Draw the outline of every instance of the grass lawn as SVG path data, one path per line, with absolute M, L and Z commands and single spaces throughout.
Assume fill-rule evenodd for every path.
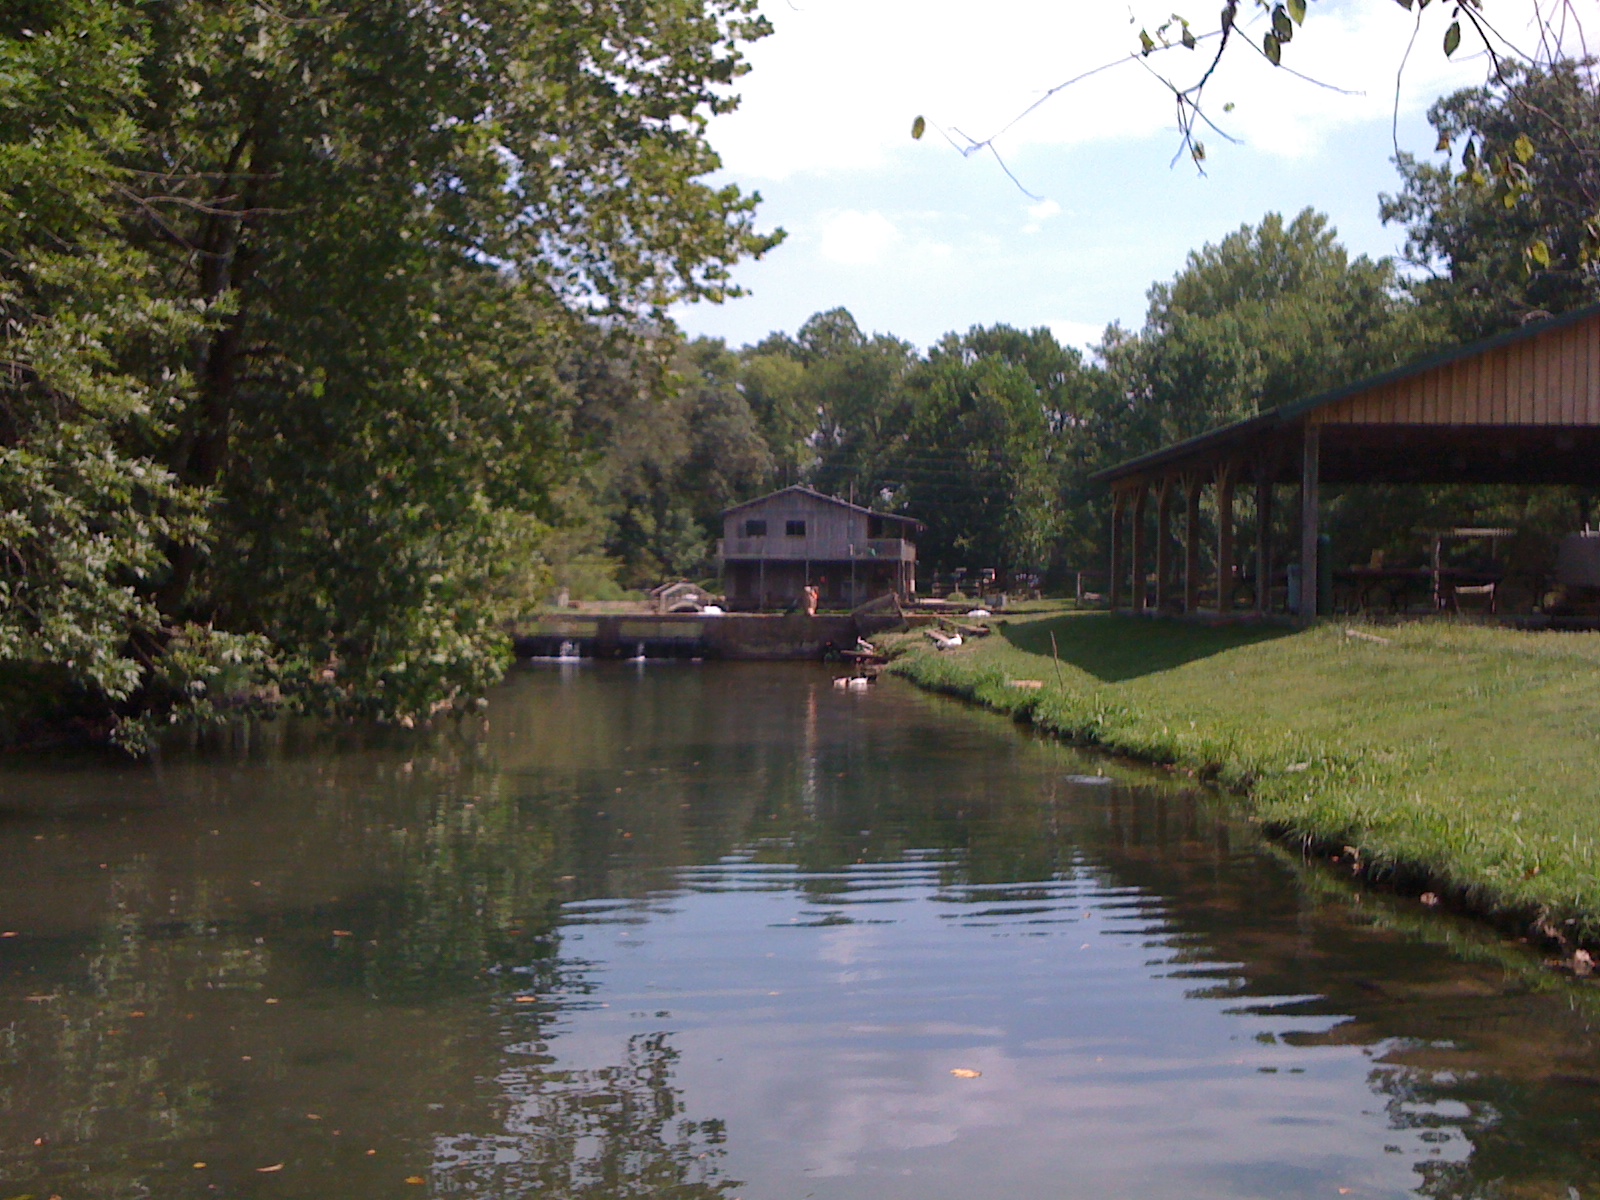
M 1600 877 L 1595 854 L 1600 828 L 1600 634 L 1524 633 L 1434 620 L 1384 628 L 1334 624 L 1298 631 L 1258 626 L 1206 626 L 1095 613 L 1012 617 L 993 636 L 941 653 L 909 635 L 892 669 L 924 686 L 969 698 L 1074 740 L 1194 771 L 1244 793 L 1253 812 L 1279 837 L 1308 839 L 1323 849 L 1355 848 L 1366 873 L 1430 887 L 1479 912 L 1547 922 L 1586 943 L 1600 942 Z M 1041 681 L 1041 688 L 1013 688 L 1013 680 Z

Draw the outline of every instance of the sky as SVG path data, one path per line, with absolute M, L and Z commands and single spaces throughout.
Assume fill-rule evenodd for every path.
M 1486 64 L 1470 33 L 1449 61 L 1440 49 L 1450 10 L 1444 3 L 1428 6 L 1404 73 L 1398 72 L 1417 18 L 1392 0 L 1311 0 L 1307 22 L 1284 52 L 1283 64 L 1342 91 L 1297 78 L 1241 45 L 1232 48 L 1207 89 L 1207 112 L 1238 144 L 1205 130 L 1206 173 L 1182 159 L 1171 94 L 1133 60 L 1063 90 L 1006 130 L 995 143 L 1017 183 L 987 153 L 964 158 L 949 139 L 990 137 L 1063 80 L 1125 55 L 1172 13 L 1175 0 L 761 0 L 775 34 L 750 46 L 738 112 L 712 119 L 708 136 L 725 163 L 718 177 L 760 193 L 759 224 L 787 231 L 783 245 L 734 271 L 748 297 L 679 308 L 674 314 L 686 332 L 748 345 L 775 330 L 792 332 L 814 312 L 845 305 L 863 327 L 927 346 L 946 332 L 995 323 L 1051 328 L 1064 343 L 1091 345 L 1110 322 L 1141 326 L 1150 284 L 1180 271 L 1189 252 L 1273 211 L 1290 216 L 1309 205 L 1328 214 L 1351 251 L 1376 256 L 1399 252 L 1404 231 L 1378 219 L 1379 194 L 1399 188 L 1392 162 L 1398 76 L 1398 145 L 1416 154 L 1435 153 L 1425 110 L 1441 94 L 1483 81 Z M 1162 51 L 1147 62 L 1187 85 L 1205 65 L 1202 49 Z M 1486 0 L 1488 12 L 1510 18 L 1527 0 Z M 1207 0 L 1189 13 L 1202 33 L 1219 5 Z M 930 124 L 921 142 L 909 135 L 918 114 Z M 1246 31 L 1259 44 L 1264 17 L 1252 15 Z

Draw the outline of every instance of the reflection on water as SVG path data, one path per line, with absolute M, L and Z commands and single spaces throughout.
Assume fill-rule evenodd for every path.
M 7 766 L 0 784 L 0 1198 L 454 1196 L 799 1200 L 829 1198 L 1400 1196 L 1600 1196 L 1600 1058 L 1589 991 L 1540 975 L 1532 957 L 1445 918 L 1354 892 L 1269 850 L 1209 798 L 1127 771 L 1114 787 L 1081 778 L 1101 767 L 997 721 L 887 683 L 866 695 L 837 692 L 811 667 L 583 666 L 521 671 L 501 692 L 487 722 L 423 741 L 266 728 L 248 748 L 172 755 L 157 768 Z

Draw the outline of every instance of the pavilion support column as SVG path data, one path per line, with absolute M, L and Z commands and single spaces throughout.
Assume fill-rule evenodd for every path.
M 1184 612 L 1192 614 L 1198 610 L 1200 585 L 1200 504 L 1204 481 L 1203 477 L 1198 475 L 1186 475 L 1181 482 L 1185 492 L 1186 506 L 1184 584 Z
M 1216 476 L 1216 495 L 1218 514 L 1216 568 L 1218 613 L 1223 614 L 1232 611 L 1235 530 L 1234 525 L 1234 497 L 1237 469 L 1234 463 L 1224 462 L 1218 465 Z
M 1171 518 L 1173 479 L 1169 476 L 1162 478 L 1157 488 L 1156 549 L 1155 560 L 1155 608 L 1158 613 L 1166 612 L 1171 604 Z
M 1308 420 L 1304 428 L 1301 479 L 1301 526 L 1299 615 L 1302 621 L 1309 622 L 1317 616 L 1320 518 L 1320 427 Z
M 1148 492 L 1146 485 L 1142 482 L 1137 485 L 1131 507 L 1132 530 L 1131 543 L 1131 590 L 1132 609 L 1135 614 L 1146 612 L 1148 596 L 1145 565 L 1147 557 L 1146 542 L 1146 515 Z
M 1255 609 L 1258 614 L 1264 615 L 1269 612 L 1272 574 L 1271 533 L 1273 510 L 1273 487 L 1272 472 L 1264 467 L 1257 475 L 1255 491 L 1257 521 L 1256 538 L 1256 571 L 1257 581 L 1255 601 Z
M 1110 575 L 1107 592 L 1109 610 L 1115 612 L 1120 606 L 1122 586 L 1126 567 L 1123 540 L 1123 518 L 1127 497 L 1125 491 L 1117 490 L 1113 496 L 1110 560 Z

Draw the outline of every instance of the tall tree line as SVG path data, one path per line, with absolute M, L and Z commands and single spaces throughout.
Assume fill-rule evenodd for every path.
M 1088 356 L 1058 343 L 1046 329 L 982 328 L 946 335 L 924 353 L 894 335 L 865 333 L 843 308 L 816 314 L 792 335 L 778 333 L 737 351 L 706 340 L 680 347 L 677 445 L 651 493 L 610 494 L 613 533 L 600 538 L 624 584 L 639 585 L 669 573 L 709 573 L 720 507 L 793 482 L 912 515 L 929 526 L 918 550 L 926 568 L 1039 573 L 1062 585 L 1069 570 L 1102 566 L 1109 497 L 1086 482 L 1092 472 L 1159 446 L 1401 364 L 1429 350 L 1487 335 L 1600 299 L 1600 267 L 1587 250 L 1600 226 L 1600 96 L 1589 64 L 1564 62 L 1547 71 L 1507 67 L 1506 82 L 1455 93 L 1433 106 L 1437 158 L 1398 157 L 1399 192 L 1379 198 L 1382 216 L 1406 230 L 1406 253 L 1399 261 L 1348 255 L 1325 217 L 1309 209 L 1287 220 L 1273 213 L 1193 252 L 1177 276 L 1151 286 L 1145 325 L 1133 331 L 1114 325 Z M 1338 541 L 1363 536 L 1400 551 L 1418 524 L 1477 520 L 1527 526 L 1571 521 L 1573 498 L 1542 489 L 1368 489 L 1331 499 L 1330 524 Z M 638 479 L 640 444 L 632 439 L 621 452 L 620 478 Z
M 664 308 L 682 299 L 727 295 L 729 265 L 774 243 L 753 227 L 754 196 L 701 182 L 718 164 L 702 133 L 709 115 L 729 108 L 743 42 L 766 31 L 752 0 L 604 0 L 576 7 L 519 0 L 15 0 L 0 12 L 0 710 L 15 727 L 40 700 L 134 743 L 166 712 L 202 713 L 292 699 L 302 707 L 409 720 L 477 696 L 506 663 L 498 615 L 539 576 L 539 547 L 559 490 L 581 466 L 573 431 L 591 360 L 612 354 L 649 363 Z
M 751 0 L 606 0 L 577 9 L 515 0 L 301 0 L 269 7 L 236 0 L 16 0 L 0 17 L 0 742 L 45 716 L 138 745 L 161 722 L 279 706 L 408 721 L 473 701 L 506 665 L 504 621 L 561 588 L 599 596 L 712 570 L 720 509 L 776 486 L 800 482 L 925 521 L 924 564 L 1053 576 L 1102 561 L 1106 499 L 1087 477 L 1126 457 L 1456 342 L 1600 297 L 1591 247 L 1600 201 L 1600 103 L 1588 64 L 1525 71 L 1435 105 L 1440 158 L 1399 158 L 1400 190 L 1381 204 L 1409 238 L 1402 262 L 1349 256 L 1319 213 L 1267 217 L 1194 252 L 1176 277 L 1152 286 L 1142 328 L 1111 327 L 1087 356 L 1041 330 L 978 326 L 921 350 L 836 308 L 745 348 L 680 337 L 664 314 L 675 301 L 731 295 L 730 265 L 775 243 L 754 226 L 754 196 L 701 182 L 717 161 L 702 136 L 706 117 L 729 107 L 743 42 L 765 32 Z M 1333 520 L 1403 533 L 1419 501 L 1379 495 L 1336 499 Z M 1480 490 L 1423 497 L 1441 512 L 1491 514 L 1536 500 Z

